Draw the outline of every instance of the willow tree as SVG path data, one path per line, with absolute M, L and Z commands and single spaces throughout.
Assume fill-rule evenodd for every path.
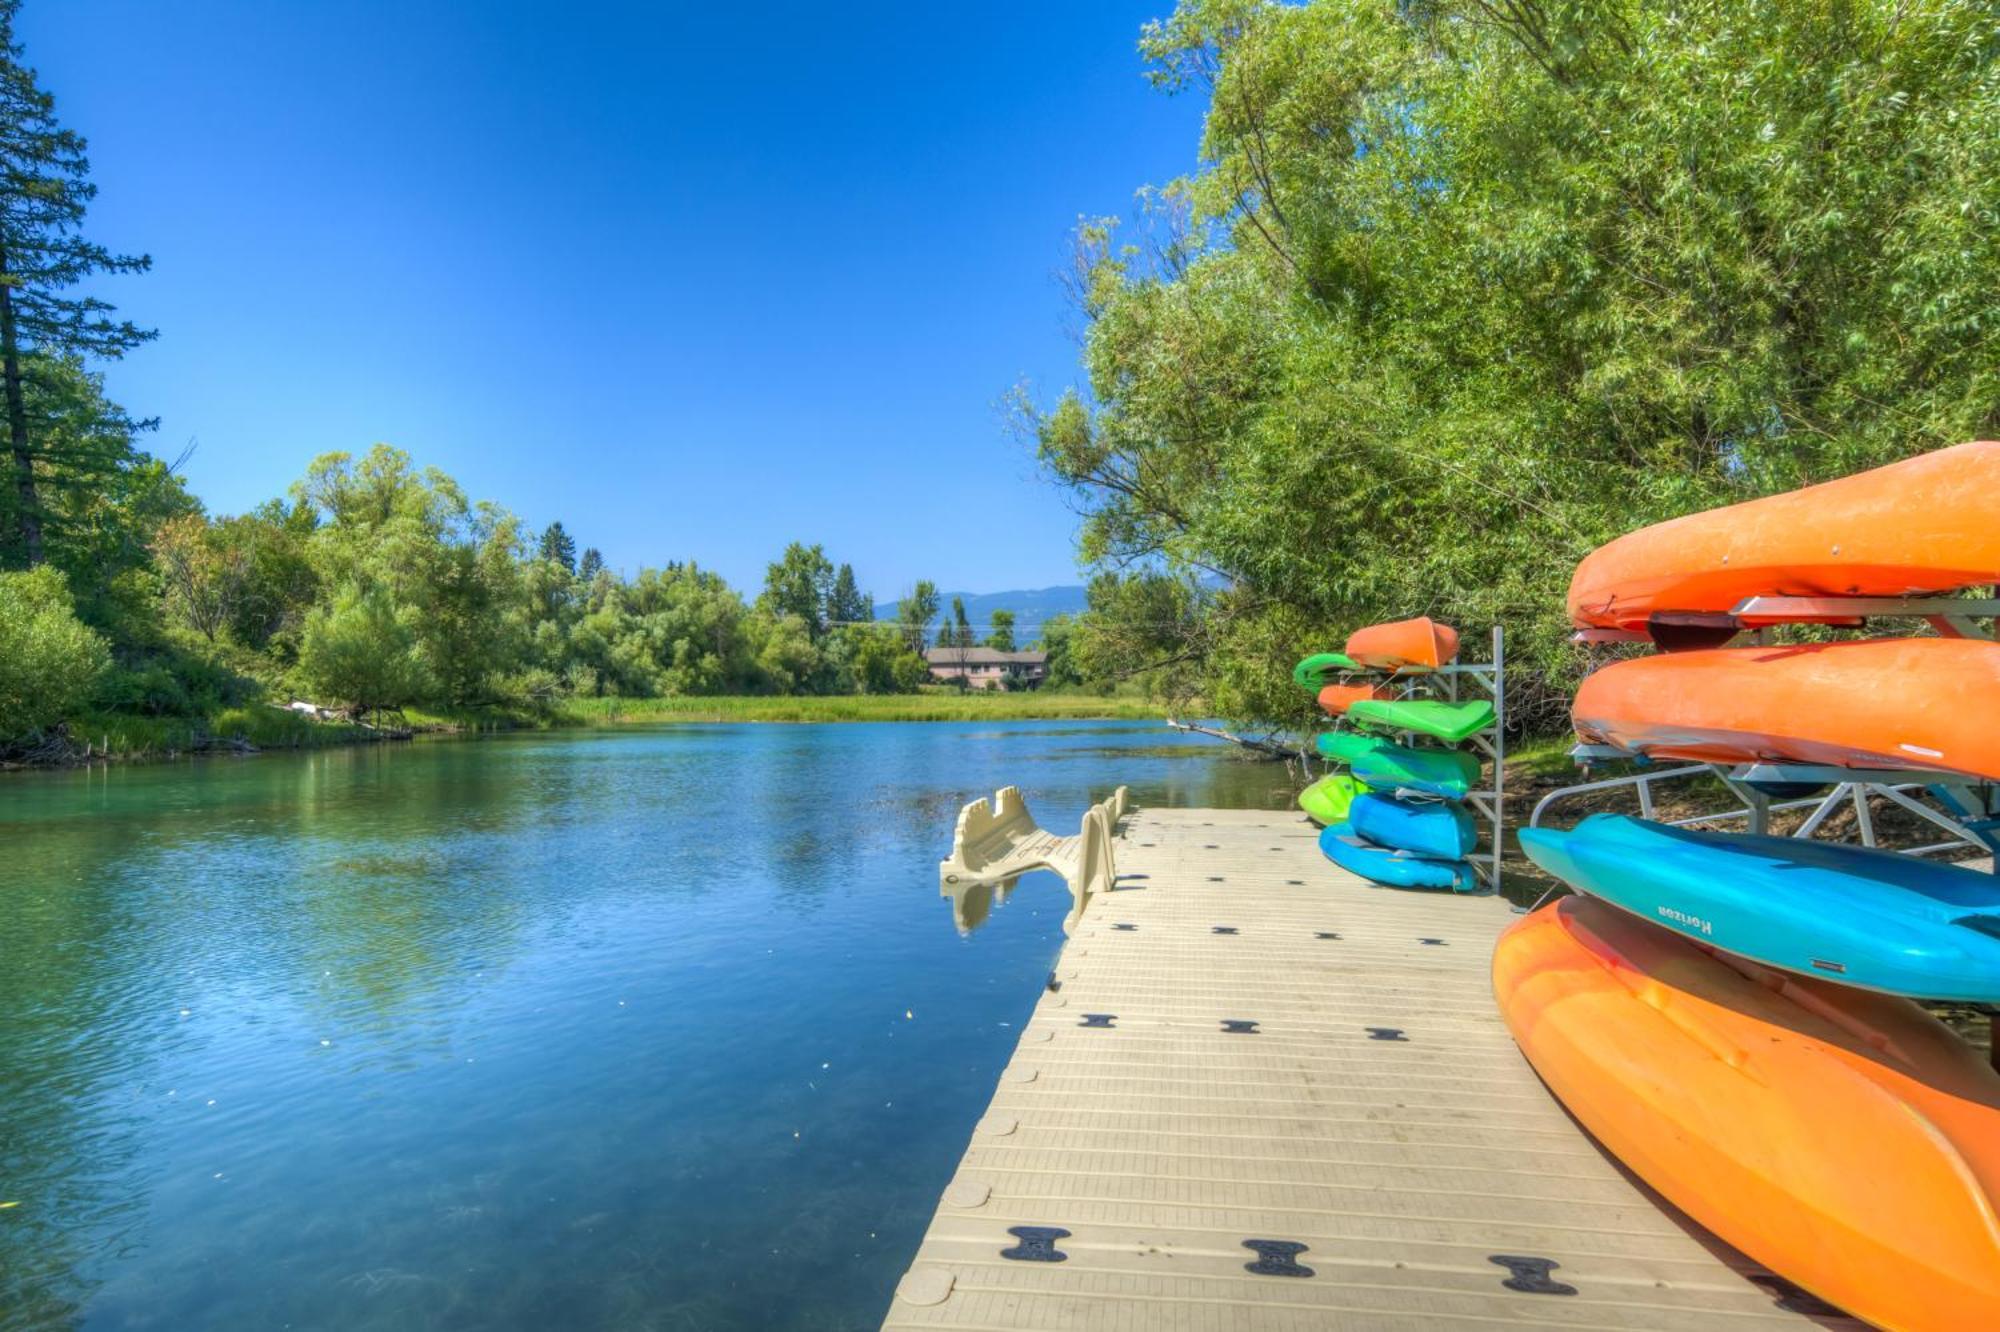
M 1285 668 L 1370 618 L 1435 612 L 1476 631 L 1499 619 L 1517 630 L 1522 662 L 1565 670 L 1562 591 L 1575 561 L 1604 539 L 1658 518 L 1836 475 L 2000 429 L 2000 363 L 1991 344 L 2000 256 L 2000 44 L 1981 0 L 1775 0 L 1759 5 L 1648 0 L 1312 0 L 1186 0 L 1140 42 L 1161 87 L 1208 103 L 1196 171 L 1152 194 L 1148 233 L 1133 241 L 1101 223 L 1082 231 L 1073 289 L 1087 321 L 1083 386 L 1028 416 L 1046 467 L 1082 500 L 1085 561 L 1103 569 L 1163 569 L 1219 591 L 1185 643 L 1215 705 L 1268 718 L 1299 705 Z
M 115 358 L 155 335 L 115 316 L 114 306 L 93 295 L 75 293 L 79 284 L 99 274 L 140 272 L 151 266 L 149 257 L 117 255 L 81 235 L 87 207 L 97 190 L 90 181 L 85 139 L 56 120 L 53 97 L 41 88 L 13 32 L 20 0 L 0 0 L 0 397 L 4 398 L 8 457 L 12 474 L 13 544 L 17 558 L 32 567 L 44 561 L 44 505 L 38 489 L 37 468 L 49 461 L 52 432 L 32 409 L 39 367 L 93 356 Z

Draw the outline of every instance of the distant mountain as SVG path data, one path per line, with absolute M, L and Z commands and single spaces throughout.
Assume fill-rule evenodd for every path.
M 1015 639 L 1024 648 L 1038 637 L 1042 622 L 1057 614 L 1078 614 L 1087 607 L 1086 588 L 1081 585 L 1065 585 L 1045 588 L 980 594 L 947 591 L 940 594 L 941 617 L 949 617 L 954 597 L 963 598 L 969 621 L 982 640 L 987 634 L 992 610 L 1010 610 L 1015 613 Z M 892 600 L 875 606 L 876 620 L 894 620 L 897 604 Z

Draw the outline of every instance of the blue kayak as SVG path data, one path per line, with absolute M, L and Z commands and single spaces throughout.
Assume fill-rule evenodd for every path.
M 1373 882 L 1398 887 L 1475 891 L 1481 886 L 1471 867 L 1464 860 L 1440 859 L 1376 845 L 1356 836 L 1351 825 L 1343 822 L 1323 829 L 1318 840 L 1323 853 L 1335 864 Z
M 1478 836 L 1471 816 L 1461 804 L 1444 801 L 1411 801 L 1374 793 L 1357 796 L 1349 806 L 1347 820 L 1358 837 L 1381 846 L 1451 860 L 1463 858 L 1475 848 Z
M 1568 832 L 1522 828 L 1520 842 L 1533 862 L 1581 891 L 1727 952 L 1782 969 L 1901 996 L 1967 1002 L 2000 1002 L 2000 877 L 1884 851 L 1803 839 L 1692 831 L 1615 814 L 1596 814 Z

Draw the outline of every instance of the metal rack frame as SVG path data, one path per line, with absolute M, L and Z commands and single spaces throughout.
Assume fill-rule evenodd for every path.
M 1491 632 L 1491 659 L 1484 663 L 1456 663 L 1433 673 L 1446 679 L 1449 701 L 1459 701 L 1459 679 L 1470 679 L 1492 698 L 1495 716 L 1493 725 L 1469 737 L 1469 742 L 1492 764 L 1493 782 L 1490 788 L 1469 792 L 1465 803 L 1487 822 L 1491 845 L 1486 858 L 1470 861 L 1490 892 L 1500 891 L 1504 846 L 1505 810 L 1505 647 L 1503 627 L 1496 623 Z
M 1553 791 L 1537 802 L 1527 824 L 1536 828 L 1551 807 L 1577 794 L 1633 787 L 1644 817 L 1654 818 L 1652 784 L 1705 773 L 1719 777 L 1742 806 L 1669 821 L 1671 826 L 1745 819 L 1750 833 L 1766 833 L 1772 812 L 1809 808 L 1813 810 L 1791 836 L 1812 838 L 1844 804 L 1852 807 L 1861 845 L 1878 846 L 1869 799 L 1877 795 L 1949 833 L 1949 840 L 1898 851 L 1919 856 L 1968 847 L 1988 853 L 2000 874 L 2000 786 L 1929 769 L 1862 769 L 1798 763 L 1760 762 L 1744 764 L 1699 763 L 1578 783 Z M 1992 641 L 1995 634 L 1975 621 L 2000 616 L 2000 599 L 1941 597 L 1922 598 L 1757 596 L 1742 600 L 1725 615 L 1710 617 L 1720 627 L 1732 627 L 1763 640 L 1769 627 L 1790 623 L 1857 625 L 1874 618 L 1925 619 L 1941 636 Z M 1582 766 L 1601 761 L 1651 762 L 1645 755 L 1612 746 L 1578 744 L 1570 754 Z M 1753 784 L 1791 783 L 1830 786 L 1830 791 L 1795 800 L 1774 800 Z M 1649 642 L 1647 634 L 1616 629 L 1586 629 L 1572 636 L 1579 643 Z

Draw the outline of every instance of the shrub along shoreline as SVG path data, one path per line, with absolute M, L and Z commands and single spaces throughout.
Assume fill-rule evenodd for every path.
M 949 722 L 1053 720 L 1164 720 L 1168 710 L 1160 703 L 1137 697 L 1062 693 L 960 693 L 940 692 L 822 697 L 739 695 L 570 699 L 542 712 L 490 708 L 437 712 L 410 710 L 395 725 L 318 720 L 284 708 L 262 705 L 230 708 L 202 718 L 94 714 L 78 718 L 63 733 L 0 761 L 0 770 L 67 767 L 91 763 L 171 760 L 200 755 L 248 755 L 428 737 L 441 738 L 537 729 L 613 729 L 649 725 L 747 723 Z

